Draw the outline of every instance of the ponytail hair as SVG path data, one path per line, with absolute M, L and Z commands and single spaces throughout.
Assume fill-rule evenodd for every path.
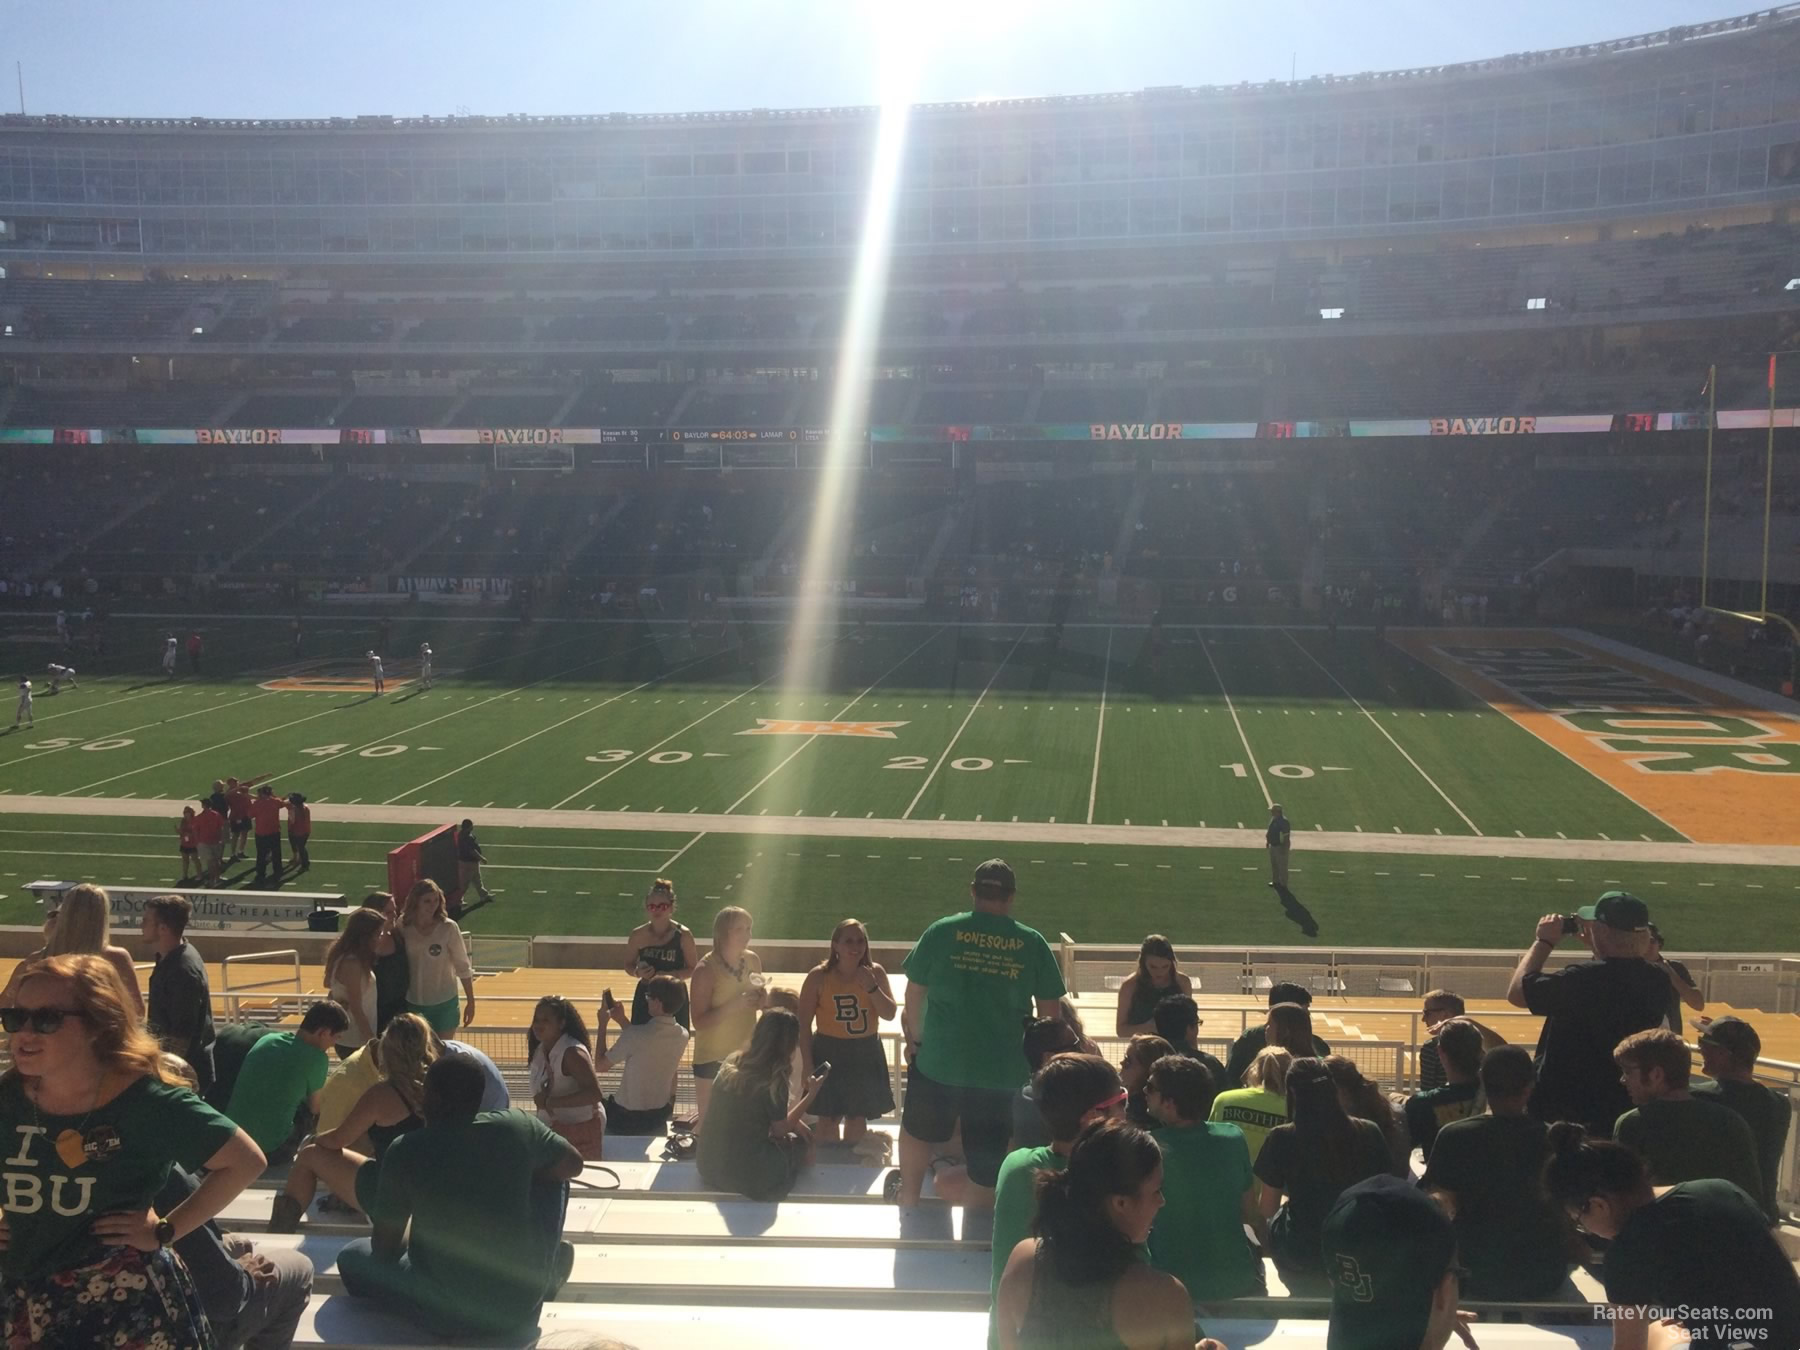
M 1037 1215 L 1032 1228 L 1038 1240 L 1031 1297 L 1024 1319 L 1033 1346 L 1089 1347 L 1093 1344 L 1095 1326 L 1110 1323 L 1111 1286 L 1138 1261 L 1137 1248 L 1108 1215 L 1107 1202 L 1114 1196 L 1135 1194 L 1162 1163 L 1161 1149 L 1151 1135 L 1122 1120 L 1102 1120 L 1089 1125 L 1076 1137 L 1065 1171 L 1041 1171 L 1037 1179 Z
M 1580 1124 L 1565 1121 L 1551 1124 L 1547 1135 L 1551 1153 L 1543 1172 L 1544 1187 L 1552 1201 L 1566 1211 L 1581 1211 L 1594 1197 L 1609 1197 L 1633 1192 L 1641 1187 L 1648 1175 L 1646 1163 L 1634 1150 L 1612 1141 L 1591 1139 Z

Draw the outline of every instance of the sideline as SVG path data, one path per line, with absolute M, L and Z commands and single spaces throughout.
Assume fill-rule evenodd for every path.
M 581 830 L 973 841 L 1151 847 L 1262 849 L 1265 833 L 1259 829 L 1094 825 L 1067 823 L 770 816 L 488 808 L 479 812 L 485 827 Z M 1309 852 L 1508 858 L 1608 862 L 1800 867 L 1800 845 L 1747 845 L 1352 833 L 1315 831 L 1296 836 Z M 59 815 L 171 819 L 171 802 L 121 798 L 24 796 L 0 790 L 0 815 Z M 316 821 L 407 826 L 443 824 L 460 807 L 322 803 L 310 805 Z

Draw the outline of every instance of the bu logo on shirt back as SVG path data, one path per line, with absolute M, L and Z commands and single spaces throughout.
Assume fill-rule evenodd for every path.
M 35 1137 L 49 1132 L 42 1126 L 21 1124 L 15 1128 L 21 1137 L 17 1152 L 4 1160 L 5 1212 L 30 1215 L 39 1212 L 44 1206 L 44 1187 L 42 1174 L 11 1170 L 17 1167 L 38 1168 L 38 1161 L 30 1156 Z M 56 1214 L 67 1218 L 88 1212 L 96 1180 L 93 1176 L 73 1177 L 54 1173 L 50 1178 L 50 1208 Z M 66 1189 L 72 1185 L 76 1188 L 75 1200 L 70 1202 Z

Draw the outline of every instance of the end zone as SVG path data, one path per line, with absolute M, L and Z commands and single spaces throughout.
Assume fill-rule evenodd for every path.
M 1707 682 L 1704 672 L 1676 673 L 1646 655 L 1639 661 L 1625 648 L 1564 630 L 1445 629 L 1391 634 L 1388 639 L 1684 835 L 1697 842 L 1756 845 L 1790 842 L 1800 818 L 1800 716 L 1750 704 Z

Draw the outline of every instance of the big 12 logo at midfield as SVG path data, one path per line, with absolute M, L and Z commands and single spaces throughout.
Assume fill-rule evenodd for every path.
M 908 725 L 906 721 L 813 721 L 757 718 L 758 726 L 735 734 L 742 735 L 844 736 L 895 739 L 892 729 Z

